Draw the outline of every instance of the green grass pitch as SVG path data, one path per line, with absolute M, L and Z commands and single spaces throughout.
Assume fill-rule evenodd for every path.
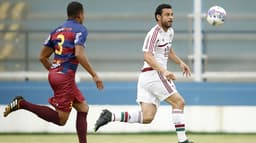
M 91 134 L 87 135 L 88 143 L 177 143 L 177 139 L 175 134 L 173 133 L 139 133 L 137 134 Z M 78 143 L 78 140 L 76 134 L 0 134 L 0 143 L 74 143 Z M 194 141 L 196 143 L 239 143 L 252 142 L 256 142 L 256 134 L 225 134 L 217 133 L 219 134 L 201 133 L 203 134 L 195 133 L 189 133 L 188 135 L 190 139 Z

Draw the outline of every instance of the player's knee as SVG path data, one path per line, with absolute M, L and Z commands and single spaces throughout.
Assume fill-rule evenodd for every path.
M 153 119 L 144 119 L 143 122 L 145 124 L 150 124 L 151 123 Z
M 58 112 L 59 118 L 58 126 L 59 125 L 60 126 L 64 126 L 66 123 L 69 117 L 69 112 L 65 112 L 60 111 Z
M 83 102 L 84 103 L 78 103 L 73 105 L 74 108 L 79 112 L 86 112 L 87 113 L 89 109 L 89 106 Z
M 59 126 L 64 126 L 66 123 L 67 122 L 59 122 Z
M 83 113 L 84 112 L 88 112 L 89 111 L 89 107 L 86 103 L 85 106 Z
M 78 108 L 77 111 L 80 112 L 86 112 L 87 113 L 89 109 L 89 106 L 87 104 L 83 104 L 85 105 L 81 106 L 81 108 Z
M 67 120 L 68 119 L 60 119 L 59 124 L 59 126 L 64 126 L 66 124 Z
M 152 122 L 154 118 L 154 116 L 152 115 L 147 115 L 149 116 L 144 116 L 143 118 L 143 122 L 144 124 L 148 124 Z
M 185 103 L 184 99 L 181 99 L 177 101 L 177 105 L 179 109 L 184 109 L 185 105 Z

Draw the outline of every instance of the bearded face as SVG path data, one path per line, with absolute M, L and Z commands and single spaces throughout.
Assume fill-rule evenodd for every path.
M 165 31 L 169 29 L 168 28 L 172 27 L 173 20 L 174 16 L 173 18 L 173 13 L 172 9 L 164 8 L 166 9 L 162 9 L 162 14 L 157 16 L 158 20 L 158 23 Z

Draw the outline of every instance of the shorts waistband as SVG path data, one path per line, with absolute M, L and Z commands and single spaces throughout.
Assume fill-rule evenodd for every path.
M 155 70 L 151 67 L 145 67 L 147 68 L 143 68 L 141 71 L 141 72 L 145 72 Z

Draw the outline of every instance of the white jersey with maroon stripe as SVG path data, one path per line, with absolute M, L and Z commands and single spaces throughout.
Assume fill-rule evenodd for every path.
M 163 31 L 163 30 L 158 24 L 155 26 L 148 32 L 146 37 L 144 43 L 142 50 L 144 52 L 152 52 L 152 53 L 156 60 L 160 65 L 166 69 L 167 69 L 167 64 L 169 52 L 172 45 L 172 41 L 174 36 L 174 32 L 172 28 L 169 28 L 167 32 Z M 144 65 L 143 68 L 145 68 L 150 67 L 147 62 L 144 61 Z
M 137 100 L 135 100 L 139 103 L 143 102 L 144 103 L 150 103 L 154 104 L 158 107 L 161 101 L 178 92 L 173 81 L 171 80 L 167 80 L 161 73 L 157 71 L 152 69 L 148 63 L 144 61 L 144 64 L 143 69 L 139 76 L 137 87 Z M 143 52 L 152 52 L 153 55 L 157 62 L 166 69 L 167 69 L 167 64 L 169 52 L 172 45 L 172 41 L 174 34 L 174 32 L 172 28 L 168 29 L 167 33 L 158 25 L 156 25 L 149 31 L 145 39 L 143 48 Z

